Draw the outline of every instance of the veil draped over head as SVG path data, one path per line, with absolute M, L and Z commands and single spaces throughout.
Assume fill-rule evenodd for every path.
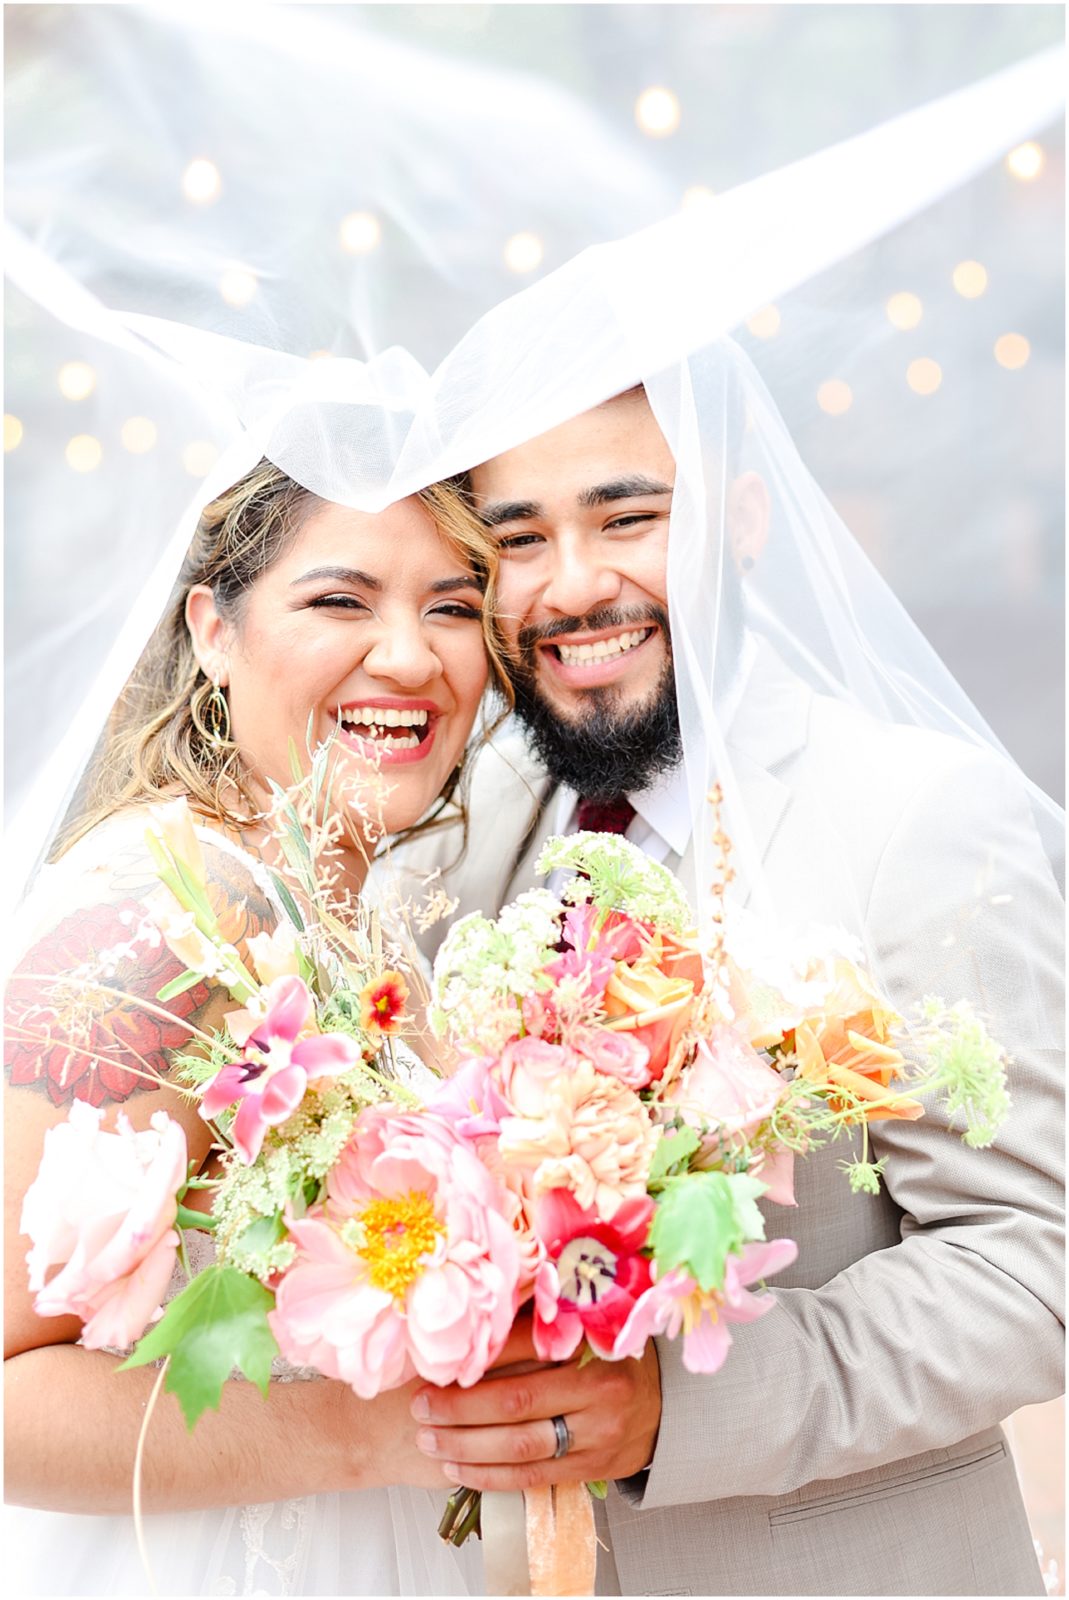
M 879 722 L 947 735 L 1014 791 L 1050 855 L 1056 853 L 1057 808 L 1024 776 L 922 637 L 808 473 L 776 406 L 795 412 L 825 363 L 879 343 L 866 307 L 835 274 L 1060 116 L 1061 54 L 1042 50 L 719 194 L 692 194 L 686 207 L 642 142 L 536 75 L 403 42 L 372 30 L 365 8 L 222 7 L 211 15 L 174 8 L 31 6 L 9 20 L 9 404 L 26 436 L 11 457 L 11 847 L 20 883 L 45 851 L 107 717 L 164 605 L 201 507 L 264 455 L 321 497 L 371 512 L 532 437 L 641 382 L 678 465 L 669 541 L 669 603 L 676 682 L 701 885 L 717 876 L 705 794 L 719 779 L 737 863 L 755 906 L 775 911 L 778 887 L 761 874 L 758 834 L 769 822 L 725 736 L 721 709 L 751 644 L 772 650 L 797 682 Z M 768 545 L 742 584 L 728 560 L 731 482 L 754 470 L 772 498 Z M 775 398 L 745 348 L 764 309 L 816 283 L 767 364 Z M 93 425 L 68 441 L 65 470 L 46 457 L 69 416 L 33 376 L 60 368 L 64 392 L 86 400 Z M 813 872 L 834 877 L 839 852 L 830 816 L 812 815 Z M 509 296 L 508 277 L 535 271 L 548 239 L 562 264 Z M 844 879 L 842 921 L 864 937 L 866 907 L 851 904 Z M 890 435 L 883 446 L 887 474 L 909 474 Z M 820 403 L 832 414 L 851 390 L 841 381 Z M 679 116 L 668 89 L 648 115 Z M 339 229 L 340 249 L 323 245 L 323 216 Z M 974 421 L 963 398 L 956 432 L 965 439 Z M 487 218 L 507 242 L 490 251 Z

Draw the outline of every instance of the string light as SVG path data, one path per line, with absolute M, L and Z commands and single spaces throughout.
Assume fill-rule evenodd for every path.
M 886 303 L 886 314 L 892 325 L 901 331 L 907 331 L 917 326 L 923 317 L 923 304 L 917 295 L 911 292 L 904 291 L 893 294 Z
M 221 275 L 218 284 L 220 295 L 226 303 L 235 308 L 243 307 L 251 301 L 257 290 L 258 280 L 254 272 L 245 267 L 235 265 L 226 269 Z
M 680 204 L 687 209 L 692 206 L 705 204 L 715 199 L 715 192 L 706 186 L 699 184 L 689 186 L 684 192 Z
M 91 435 L 81 434 L 70 439 L 65 450 L 65 457 L 69 466 L 74 470 L 81 473 L 91 472 L 99 466 L 104 455 L 100 441 Z
M 853 402 L 853 394 L 851 388 L 844 380 L 830 379 L 822 383 L 817 390 L 817 403 L 824 412 L 831 416 L 840 416 L 850 409 Z
M 124 422 L 120 431 L 120 437 L 123 447 L 132 454 L 144 454 L 151 450 L 157 442 L 158 431 L 154 423 L 145 417 L 135 416 Z
M 219 452 L 217 446 L 209 441 L 198 440 L 187 444 L 182 452 L 182 464 L 187 473 L 194 477 L 201 478 L 206 477 L 218 459 Z
M 24 434 L 23 424 L 19 418 L 12 414 L 4 414 L 4 449 L 5 453 L 15 450 L 21 442 Z
M 907 383 L 912 390 L 919 395 L 926 396 L 933 394 L 938 390 L 942 382 L 942 369 L 934 359 L 922 357 L 910 362 L 906 374 Z
M 541 264 L 544 254 L 544 248 L 541 240 L 536 234 L 529 232 L 520 232 L 511 236 L 506 242 L 503 252 L 503 257 L 506 265 L 513 273 L 524 274 L 534 271 Z
M 778 332 L 781 325 L 781 317 L 778 309 L 774 304 L 770 304 L 757 312 L 746 321 L 747 328 L 754 336 L 763 339 L 771 338 Z
M 65 363 L 60 367 L 57 377 L 58 384 L 61 394 L 68 400 L 79 401 L 88 397 L 94 390 L 96 383 L 96 375 L 94 369 L 87 363 L 75 360 Z
M 1028 141 L 1012 149 L 1006 159 L 1006 165 L 1011 174 L 1020 181 L 1030 182 L 1037 178 L 1044 165 L 1045 157 L 1042 147 L 1034 141 Z
M 355 255 L 368 254 L 378 246 L 381 240 L 381 226 L 379 220 L 372 212 L 358 211 L 349 214 L 343 218 L 339 228 L 339 237 L 342 248 L 348 253 Z
M 221 193 L 222 185 L 219 171 L 213 162 L 205 158 L 196 158 L 187 165 L 182 178 L 182 190 L 187 200 L 194 204 L 210 204 L 215 202 Z
M 675 132 L 680 122 L 680 106 L 676 95 L 670 90 L 661 86 L 653 86 L 643 91 L 638 97 L 635 104 L 635 117 L 640 130 L 652 137 L 667 137 Z
M 999 365 L 1008 370 L 1017 370 L 1026 365 L 1030 357 L 1031 349 L 1028 339 L 1022 335 L 1012 332 L 1001 335 L 996 341 L 994 347 L 995 358 Z
M 952 278 L 953 285 L 958 294 L 967 299 L 976 299 L 983 295 L 988 285 L 988 274 L 982 264 L 973 260 L 967 260 L 958 264 L 953 271 Z

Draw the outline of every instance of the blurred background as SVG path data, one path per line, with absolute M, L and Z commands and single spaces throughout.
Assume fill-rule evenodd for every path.
M 432 367 L 482 311 L 593 242 L 614 237 L 846 137 L 1028 55 L 1062 36 L 1062 7 L 1041 5 L 384 5 L 175 7 L 9 5 L 6 9 L 8 211 L 12 218 L 109 305 L 175 317 L 299 354 L 364 355 L 399 342 Z M 750 321 L 739 333 L 776 397 L 808 465 L 882 572 L 1014 755 L 1049 793 L 1063 796 L 1063 132 L 1051 127 L 940 203 Z M 182 493 L 213 461 L 219 434 L 194 396 L 160 395 L 160 377 L 62 327 L 12 289 L 7 298 L 8 639 L 12 665 L 8 771 L 16 793 L 44 718 L 62 721 L 65 699 L 39 672 L 45 640 L 116 631 L 106 595 L 87 605 L 82 563 L 119 540 L 133 567 L 148 563 L 153 538 L 177 519 Z M 75 517 L 78 559 L 57 560 L 53 540 Z
M 167 316 L 300 355 L 365 357 L 397 342 L 432 368 L 480 314 L 592 243 L 615 238 L 968 84 L 1063 38 L 1062 6 L 1009 4 L 156 5 L 16 5 L 5 7 L 7 209 L 12 220 L 64 270 L 109 306 Z M 1010 751 L 1047 792 L 1063 797 L 1064 134 L 1047 127 L 964 186 L 814 281 L 755 313 L 737 335 L 760 369 L 819 484 Z M 8 800 L 14 804 L 72 716 L 83 662 L 100 659 L 227 434 L 223 419 L 194 384 L 69 327 L 12 287 L 5 300 L 5 412 Z M 1032 1407 L 1016 1424 L 1022 1472 L 1052 1592 L 1062 1592 L 1061 1409 Z M 92 581 L 103 560 L 123 581 Z

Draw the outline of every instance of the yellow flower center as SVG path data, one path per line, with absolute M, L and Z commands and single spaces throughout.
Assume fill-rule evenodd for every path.
M 446 1229 L 435 1215 L 431 1198 L 423 1192 L 409 1191 L 405 1196 L 371 1201 L 364 1209 L 360 1218 L 363 1236 L 358 1252 L 368 1265 L 368 1275 L 375 1287 L 400 1299 L 423 1269 L 423 1257 L 434 1250 L 438 1237 L 444 1235 Z

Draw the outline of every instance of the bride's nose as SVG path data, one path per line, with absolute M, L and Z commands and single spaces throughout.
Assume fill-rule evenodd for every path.
M 369 675 L 409 689 L 417 688 L 441 676 L 443 671 L 442 661 L 428 639 L 420 617 L 394 618 L 380 624 L 361 664 Z

